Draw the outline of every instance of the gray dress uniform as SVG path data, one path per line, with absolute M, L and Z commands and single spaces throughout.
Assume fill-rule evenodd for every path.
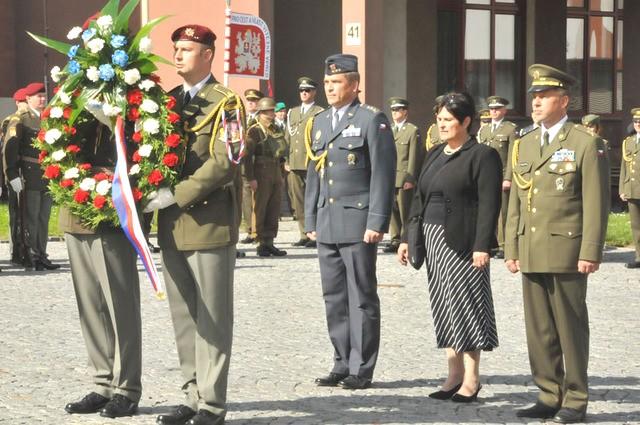
M 388 231 L 394 191 L 396 155 L 390 123 L 383 113 L 356 100 L 349 106 L 336 127 L 332 129 L 333 107 L 316 115 L 311 132 L 312 139 L 311 150 L 316 160 L 309 162 L 305 200 L 305 232 L 316 231 L 322 285 L 329 335 L 335 351 L 333 373 L 354 375 L 372 380 L 378 353 L 380 334 L 380 312 L 376 274 L 377 245 L 363 242 L 366 229 L 382 232 Z

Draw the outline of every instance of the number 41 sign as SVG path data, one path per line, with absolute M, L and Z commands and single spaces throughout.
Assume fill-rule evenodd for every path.
M 359 23 L 346 23 L 346 30 L 345 34 L 346 34 L 345 44 L 348 46 L 361 46 L 362 33 L 361 24 Z

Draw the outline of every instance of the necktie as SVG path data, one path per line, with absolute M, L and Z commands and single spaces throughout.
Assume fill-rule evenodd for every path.
M 187 91 L 185 96 L 184 99 L 184 105 L 186 105 L 190 102 L 191 98 L 191 96 L 190 91 Z
M 336 110 L 333 115 L 332 125 L 332 129 L 335 130 L 338 124 L 339 120 L 339 115 L 337 110 Z
M 543 134 L 543 144 L 541 149 L 541 153 L 548 147 L 550 143 L 549 137 L 549 132 L 547 131 L 546 130 Z
M 493 122 L 491 129 L 492 134 L 494 132 L 495 132 L 497 125 L 494 123 Z

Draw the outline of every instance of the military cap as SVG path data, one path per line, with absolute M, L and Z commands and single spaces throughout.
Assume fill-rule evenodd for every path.
M 245 99 L 250 100 L 257 101 L 263 98 L 264 98 L 264 94 L 260 91 L 255 89 L 249 89 L 245 90 L 244 95 Z
M 13 99 L 18 102 L 24 102 L 26 101 L 26 97 L 25 90 L 24 88 L 19 88 L 13 95 Z
M 388 99 L 390 109 L 399 108 L 408 108 L 409 104 L 409 103 L 406 99 L 399 97 L 392 97 Z
M 560 70 L 544 64 L 534 64 L 529 67 L 528 72 L 532 79 L 531 86 L 528 91 L 530 93 L 540 92 L 545 90 L 562 88 L 567 90 L 576 83 L 576 79 L 570 75 Z
M 347 54 L 335 54 L 326 58 L 325 63 L 325 75 L 332 75 L 353 72 L 358 72 L 358 59 L 355 55 Z
M 584 116 L 583 116 L 581 121 L 583 126 L 593 126 L 600 125 L 600 116 L 595 114 L 588 114 Z
M 299 89 L 316 89 L 318 84 L 312 79 L 308 77 L 301 77 L 297 80 Z
M 274 99 L 270 97 L 264 97 L 259 100 L 259 101 L 257 105 L 257 111 L 259 112 L 271 110 L 275 110 L 276 106 L 276 103 Z
M 174 43 L 181 40 L 197 42 L 208 46 L 212 47 L 216 39 L 216 36 L 212 30 L 205 26 L 194 24 L 186 25 L 178 28 L 171 34 L 171 39 Z
M 631 111 L 632 118 L 635 120 L 640 119 L 640 107 L 636 107 L 638 108 L 633 108 Z
M 286 109 L 286 104 L 283 102 L 278 102 L 275 104 L 275 108 L 274 111 L 277 112 L 281 111 L 282 110 Z
M 33 82 L 29 84 L 24 88 L 24 92 L 25 96 L 33 96 L 39 93 L 44 92 L 45 92 L 45 86 L 43 83 L 39 82 Z
M 483 109 L 479 111 L 479 117 L 481 121 L 484 121 L 491 120 L 490 110 L 488 109 Z
M 509 105 L 509 101 L 506 99 L 499 96 L 491 96 L 486 99 L 486 101 L 489 109 L 500 108 L 505 107 Z

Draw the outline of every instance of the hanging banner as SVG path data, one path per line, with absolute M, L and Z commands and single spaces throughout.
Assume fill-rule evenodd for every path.
M 267 25 L 261 18 L 252 15 L 236 13 L 230 13 L 229 23 L 225 48 L 225 70 L 227 75 L 265 79 L 269 80 L 270 75 L 271 45 L 270 33 Z

